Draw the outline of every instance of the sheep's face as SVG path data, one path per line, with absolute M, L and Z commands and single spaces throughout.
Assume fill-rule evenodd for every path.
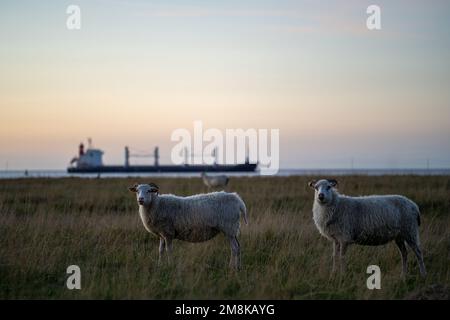
M 334 196 L 334 192 L 333 187 L 334 189 L 337 185 L 337 181 L 333 179 L 332 179 L 327 180 L 323 179 L 316 182 L 317 181 L 311 181 L 309 184 L 310 187 L 315 189 L 315 201 L 316 201 L 320 204 L 329 204 L 333 202 Z
M 157 194 L 159 190 L 157 186 L 154 184 L 135 184 L 134 186 L 129 188 L 129 191 L 133 192 L 136 194 L 136 198 L 139 205 L 143 206 L 144 205 L 150 205 L 153 196 Z

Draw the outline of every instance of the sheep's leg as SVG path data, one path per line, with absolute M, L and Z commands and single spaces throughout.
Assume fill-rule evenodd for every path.
M 412 249 L 416 256 L 417 260 L 419 264 L 420 273 L 422 277 L 425 277 L 426 275 L 426 270 L 423 259 L 423 256 L 417 240 L 415 241 L 406 240 L 410 248 Z
M 333 250 L 332 261 L 333 265 L 332 266 L 332 273 L 335 273 L 336 271 L 336 266 L 337 262 L 338 254 L 340 254 L 340 243 L 338 241 L 334 241 L 333 244 Z
M 237 245 L 237 252 L 235 260 L 236 265 L 235 266 L 237 270 L 239 270 L 241 266 L 241 253 L 240 244 L 237 238 L 238 237 L 235 237 L 235 241 Z
M 402 275 L 403 277 L 406 276 L 407 272 L 407 250 L 403 239 L 396 239 L 395 242 L 400 252 L 402 260 Z
M 341 274 L 345 273 L 346 270 L 345 255 L 347 251 L 348 245 L 348 243 L 344 242 L 340 242 L 340 270 Z
M 170 238 L 165 238 L 165 242 L 167 257 L 168 262 L 170 265 L 172 258 L 172 239 Z
M 235 262 L 233 248 L 233 241 L 230 237 L 230 246 L 231 250 L 229 251 L 231 251 L 230 256 L 229 267 L 230 269 L 234 268 Z
M 230 267 L 232 267 L 237 270 L 239 270 L 240 266 L 240 245 L 238 240 L 236 236 L 231 236 L 233 237 L 229 237 L 230 241 L 231 248 Z
M 158 264 L 159 265 L 160 265 L 162 256 L 163 256 L 165 248 L 165 242 L 164 238 L 160 237 L 159 249 Z

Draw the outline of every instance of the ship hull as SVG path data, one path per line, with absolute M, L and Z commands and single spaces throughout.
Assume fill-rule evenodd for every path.
M 253 172 L 256 170 L 257 164 L 239 164 L 237 165 L 171 165 L 149 166 L 142 165 L 124 166 L 111 166 L 89 167 L 80 168 L 76 167 L 70 167 L 67 169 L 68 173 L 149 173 L 153 172 L 157 173 L 166 172 L 170 173 L 209 172 Z

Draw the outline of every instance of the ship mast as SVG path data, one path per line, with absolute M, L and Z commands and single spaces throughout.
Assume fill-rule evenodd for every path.
M 125 167 L 129 167 L 130 163 L 130 157 L 134 157 L 138 158 L 143 157 L 154 158 L 154 166 L 159 166 L 159 147 L 155 147 L 155 148 L 153 153 L 146 153 L 140 152 L 134 149 L 132 154 L 130 151 L 130 149 L 127 145 L 125 148 Z
M 130 155 L 129 148 L 128 146 L 125 146 L 125 167 L 129 167 L 129 159 Z

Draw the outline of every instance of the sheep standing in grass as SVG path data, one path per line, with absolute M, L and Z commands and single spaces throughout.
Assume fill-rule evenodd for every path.
M 240 230 L 240 218 L 242 213 L 245 222 L 247 225 L 247 214 L 245 205 L 241 198 L 235 193 L 218 192 L 184 197 L 166 194 L 160 196 L 158 186 L 150 182 L 150 184 L 137 184 L 128 189 L 135 193 L 139 207 L 140 217 L 146 229 L 160 238 L 159 253 L 159 262 L 165 249 L 169 258 L 172 248 L 172 240 L 177 239 L 190 242 L 203 242 L 211 239 L 221 232 L 229 239 L 231 248 L 230 266 L 239 269 L 240 265 L 240 245 L 237 238 Z
M 201 176 L 204 184 L 209 188 L 226 187 L 229 181 L 229 179 L 227 176 L 223 175 L 208 176 L 205 172 L 202 172 Z
M 333 270 L 334 272 L 338 254 L 342 271 L 344 267 L 344 258 L 348 245 L 355 243 L 361 245 L 382 245 L 394 240 L 399 249 L 402 259 L 402 274 L 405 275 L 407 271 L 407 255 L 406 242 L 416 255 L 419 265 L 421 275 L 425 276 L 426 272 L 420 247 L 418 227 L 420 223 L 420 212 L 418 207 L 414 202 L 403 196 L 397 195 L 352 197 L 341 195 L 336 191 L 337 180 L 320 180 L 310 182 L 309 186 L 315 189 L 315 198 L 313 208 L 313 219 L 320 233 L 333 242 Z

